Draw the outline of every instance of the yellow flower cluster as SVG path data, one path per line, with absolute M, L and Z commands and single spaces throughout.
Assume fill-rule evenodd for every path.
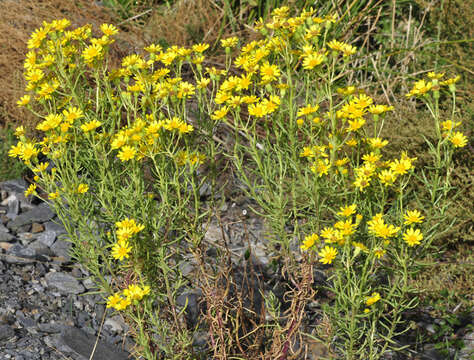
M 113 308 L 119 311 L 125 310 L 129 306 L 135 301 L 139 301 L 143 299 L 142 298 L 150 293 L 150 286 L 146 285 L 142 287 L 136 284 L 131 284 L 125 289 L 120 293 L 116 293 L 108 297 L 106 307 L 109 308 Z
M 129 241 L 134 235 L 138 233 L 144 229 L 144 225 L 137 224 L 134 219 L 125 218 L 124 220 L 120 221 L 115 224 L 117 228 L 116 233 L 117 242 L 112 246 L 112 254 L 113 258 L 121 261 L 125 258 L 128 258 L 131 251 L 130 243 Z
M 340 208 L 336 214 L 341 220 L 337 221 L 332 227 L 326 227 L 320 231 L 320 234 L 314 233 L 305 237 L 300 248 L 304 251 L 311 249 L 319 244 L 322 238 L 325 245 L 318 254 L 321 257 L 319 261 L 325 264 L 331 264 L 338 252 L 336 246 L 344 246 L 348 241 L 354 249 L 356 254 L 362 252 L 367 253 L 372 252 L 375 258 L 380 258 L 384 256 L 386 252 L 385 248 L 389 243 L 389 239 L 399 236 L 402 228 L 391 224 L 386 224 L 383 218 L 383 214 L 379 213 L 372 217 L 367 223 L 368 234 L 383 240 L 370 247 L 363 243 L 351 240 L 357 229 L 362 222 L 363 216 L 356 213 L 357 209 L 357 204 L 351 204 Z M 407 210 L 403 216 L 404 224 L 411 227 L 405 229 L 401 235 L 402 238 L 409 247 L 419 245 L 424 236 L 419 229 L 414 229 L 411 225 L 417 223 L 422 223 L 424 218 L 418 210 Z

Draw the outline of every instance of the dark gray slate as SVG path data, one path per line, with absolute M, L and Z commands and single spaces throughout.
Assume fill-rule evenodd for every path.
M 55 215 L 54 213 L 46 203 L 42 203 L 35 208 L 26 212 L 21 214 L 12 221 L 8 222 L 7 227 L 13 230 L 16 230 L 25 225 L 33 224 L 31 223 L 36 222 L 44 222 L 52 219 Z
M 15 239 L 16 238 L 12 235 L 8 233 L 0 231 L 0 242 L 9 242 Z
M 57 236 L 62 234 L 66 234 L 67 232 L 63 225 L 58 222 L 60 221 L 56 218 L 51 221 L 44 223 L 45 229 L 45 231 L 53 231 L 55 232 Z
M 48 230 L 43 232 L 37 236 L 37 241 L 39 241 L 45 245 L 49 247 L 51 247 L 53 244 L 56 238 L 56 232 L 51 230 Z
M 9 192 L 23 193 L 28 187 L 28 185 L 25 180 L 21 179 L 13 179 L 15 180 L 10 180 L 2 182 L 0 182 L 0 188 Z
M 61 293 L 66 294 L 78 294 L 82 293 L 86 290 L 81 283 L 77 279 L 70 275 L 65 273 L 57 272 L 51 272 L 46 274 L 45 278 L 48 286 L 58 289 Z
M 15 334 L 13 329 L 8 325 L 0 325 L 0 341 L 8 340 L 8 339 L 12 338 Z
M 0 233 L 4 232 L 8 233 L 10 230 L 1 223 L 0 224 Z
M 49 248 L 58 256 L 63 257 L 65 261 L 70 261 L 70 258 L 69 251 L 72 245 L 72 243 L 65 240 L 59 239 Z
M 52 257 L 54 256 L 54 252 L 45 244 L 38 239 L 29 244 L 28 246 L 29 248 L 34 250 L 36 255 L 41 255 L 45 256 Z
M 94 348 L 97 339 L 95 335 L 90 335 L 80 329 L 73 327 L 68 327 L 63 330 L 61 338 L 65 344 L 79 354 L 87 358 L 90 358 Z M 99 340 L 92 359 L 95 360 L 128 360 L 128 354 L 112 345 L 109 344 L 102 340 Z

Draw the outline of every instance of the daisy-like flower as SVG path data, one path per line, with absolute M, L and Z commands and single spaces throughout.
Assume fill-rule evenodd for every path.
M 131 304 L 131 300 L 127 298 L 123 298 L 125 299 L 121 299 L 121 300 L 115 307 L 116 310 L 121 311 L 119 310 L 124 310 Z
M 24 193 L 25 197 L 27 197 L 35 193 L 36 191 L 36 186 L 37 188 L 36 184 L 30 184 L 30 185 L 26 191 Z
M 318 261 L 324 264 L 331 264 L 332 262 L 335 258 L 338 253 L 337 249 L 333 247 L 327 246 L 326 246 L 317 254 L 322 258 Z
M 48 199 L 51 200 L 57 199 L 59 196 L 59 192 L 53 192 L 48 194 Z
M 93 130 L 101 126 L 102 124 L 101 122 L 95 119 L 81 125 L 81 129 L 85 132 L 88 132 Z
M 238 42 L 238 38 L 236 37 L 228 37 L 230 38 L 222 39 L 221 40 L 221 46 L 225 48 L 232 48 L 236 46 Z
M 113 25 L 103 23 L 100 27 L 101 31 L 107 36 L 111 36 L 116 34 L 118 33 L 118 29 Z
M 107 302 L 106 307 L 109 308 L 116 308 L 116 307 L 120 302 L 122 299 L 122 297 L 117 293 L 112 295 L 107 298 Z
M 277 65 L 270 65 L 269 62 L 264 62 L 260 67 L 260 74 L 264 83 L 268 83 L 276 80 L 280 77 L 281 73 L 280 70 Z
M 317 234 L 313 233 L 313 234 L 306 236 L 305 239 L 300 247 L 303 251 L 307 251 L 310 248 L 319 240 L 319 236 Z
M 410 247 L 421 244 L 420 243 L 423 238 L 423 234 L 419 231 L 421 230 L 417 229 L 409 228 L 403 235 L 403 239 Z
M 406 211 L 406 212 L 404 216 L 405 221 L 404 222 L 405 225 L 409 225 L 415 223 L 420 223 L 422 222 L 424 218 L 418 210 L 413 210 L 411 211 Z
M 303 64 L 303 68 L 307 70 L 311 70 L 315 68 L 317 66 L 324 62 L 325 58 L 324 55 L 317 53 L 311 53 L 304 57 Z
M 379 149 L 387 145 L 388 145 L 388 140 L 384 140 L 378 137 L 374 137 L 376 138 L 369 138 L 368 140 L 369 146 L 375 149 Z
M 356 204 L 352 204 L 344 207 L 340 207 L 340 211 L 336 214 L 344 217 L 348 217 L 352 215 L 356 212 L 357 206 Z
M 200 53 L 202 53 L 209 48 L 209 44 L 205 43 L 200 43 L 192 46 L 192 50 L 195 52 Z
M 30 103 L 31 97 L 30 95 L 29 95 L 23 95 L 17 102 L 17 106 L 20 107 L 25 106 Z
M 86 63 L 91 63 L 102 55 L 102 46 L 98 44 L 93 44 L 95 45 L 91 45 L 84 49 L 82 53 L 82 57 L 83 57 Z
M 126 145 L 125 145 L 121 147 L 121 148 L 118 155 L 118 158 L 123 162 L 130 160 L 134 158 L 136 154 L 136 149 L 130 146 Z
M 453 144 L 453 146 L 457 148 L 466 146 L 467 142 L 467 138 L 466 137 L 463 133 L 459 132 L 455 132 L 449 137 L 449 141 Z
M 374 248 L 374 253 L 375 257 L 377 257 L 379 259 L 385 255 L 386 254 L 386 250 L 378 248 L 376 248 L 375 250 Z
M 116 243 L 115 243 L 112 248 L 112 254 L 113 258 L 121 261 L 125 258 L 128 258 L 130 253 L 131 249 L 128 242 L 124 241 L 120 241 Z
M 311 114 L 315 112 L 319 109 L 319 105 L 312 106 L 311 104 L 306 105 L 308 106 L 303 107 L 298 110 L 297 115 L 298 117 L 305 116 Z
M 230 109 L 226 106 L 225 106 L 221 108 L 214 111 L 215 112 L 211 115 L 211 119 L 215 120 L 219 120 L 225 117 L 227 114 L 229 110 Z
M 86 184 L 81 183 L 81 184 L 78 185 L 77 192 L 81 194 L 85 193 L 89 190 L 89 186 Z
M 370 306 L 374 304 L 380 300 L 381 298 L 380 294 L 377 292 L 373 292 L 371 296 L 367 298 L 365 303 L 366 303 L 367 306 Z

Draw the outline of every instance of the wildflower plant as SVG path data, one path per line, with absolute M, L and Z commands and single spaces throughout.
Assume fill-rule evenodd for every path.
M 403 152 L 396 158 L 387 158 L 383 149 L 389 142 L 380 135 L 386 119 L 395 108 L 375 102 L 374 98 L 351 83 L 346 76 L 359 49 L 333 36 L 335 16 L 318 17 L 312 8 L 292 17 L 288 7 L 275 8 L 268 22 L 258 21 L 255 28 L 262 36 L 243 45 L 236 36 L 220 41 L 226 57 L 222 68 L 206 67 L 204 54 L 209 44 L 197 44 L 189 48 L 173 46 L 165 49 L 155 43 L 144 48 L 145 54 L 127 55 L 116 69 L 108 61 L 108 52 L 118 29 L 105 23 L 97 37 L 89 25 L 72 30 L 68 20 L 55 20 L 32 33 L 24 66 L 27 93 L 17 101 L 41 118 L 35 130 L 42 136 L 37 140 L 20 127 L 17 131 L 18 143 L 10 149 L 10 156 L 20 158 L 37 176 L 25 195 L 44 193 L 67 228 L 77 258 L 86 265 L 103 292 L 107 307 L 121 312 L 134 322 L 139 354 L 150 360 L 157 357 L 156 347 L 165 358 L 191 358 L 192 333 L 182 324 L 182 314 L 176 308 L 176 293 L 187 283 L 179 268 L 187 250 L 199 247 L 204 225 L 212 207 L 202 205 L 200 189 L 208 181 L 215 196 L 216 155 L 224 152 L 233 164 L 247 194 L 257 203 L 253 210 L 266 219 L 270 229 L 265 242 L 277 268 L 283 264 L 289 273 L 304 262 L 306 286 L 314 265 L 325 267 L 331 274 L 328 287 L 334 295 L 324 310 L 335 331 L 327 341 L 338 355 L 348 359 L 378 359 L 397 347 L 396 338 L 408 329 L 401 315 L 418 303 L 408 282 L 416 270 L 416 259 L 429 250 L 436 229 L 430 222 L 438 213 L 425 207 L 433 207 L 448 195 L 452 153 L 467 142 L 454 119 L 442 121 L 439 114 L 439 92 L 447 88 L 452 97 L 455 114 L 455 79 L 441 80 L 442 74 L 429 74 L 431 81 L 419 80 L 409 94 L 423 100 L 434 117 L 438 138 L 429 144 L 435 163 L 432 169 L 417 171 L 417 157 Z M 423 179 L 432 197 L 419 200 L 408 187 L 413 178 Z M 276 356 L 288 352 L 289 342 L 282 330 L 269 351 Z M 233 135 L 230 144 L 213 141 L 217 129 L 227 129 Z M 299 324 L 307 297 L 300 294 L 296 305 Z M 296 333 L 291 321 L 285 334 Z M 307 287 L 305 294 L 315 293 Z

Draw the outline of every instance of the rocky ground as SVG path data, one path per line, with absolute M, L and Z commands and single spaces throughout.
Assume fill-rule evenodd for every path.
M 22 179 L 0 183 L 1 198 L 0 211 L 0 359 L 30 360 L 37 359 L 68 359 L 81 360 L 88 359 L 95 346 L 93 359 L 108 360 L 127 359 L 134 343 L 126 335 L 128 328 L 119 315 L 115 315 L 106 309 L 100 296 L 85 294 L 94 290 L 94 286 L 87 273 L 80 265 L 72 262 L 68 254 L 71 243 L 67 242 L 64 226 L 58 224 L 56 216 L 45 203 L 33 204 L 24 197 L 23 193 L 27 185 Z
M 134 343 L 128 335 L 128 327 L 121 317 L 106 309 L 101 296 L 87 293 L 94 291 L 94 285 L 83 267 L 71 260 L 68 253 L 71 245 L 67 240 L 66 232 L 47 204 L 41 202 L 33 203 L 22 194 L 28 185 L 22 180 L 13 180 L 0 183 L 0 360 L 7 359 L 25 360 L 36 359 L 89 359 L 93 351 L 95 360 L 118 359 L 127 359 L 133 351 Z M 250 247 L 252 255 L 264 269 L 269 262 L 262 244 L 263 233 L 261 222 L 249 216 L 244 204 L 228 203 L 221 210 L 225 215 L 220 224 L 212 222 L 207 230 L 206 240 L 210 245 L 210 252 L 218 244 L 223 235 L 229 240 L 229 247 L 236 267 Z M 187 317 L 193 323 L 199 320 L 200 290 L 188 289 L 178 297 L 178 303 L 188 304 Z M 462 331 L 462 336 L 466 346 L 456 359 L 471 360 L 474 346 L 472 332 Z M 428 345 L 423 352 L 414 356 L 418 359 L 448 359 L 435 350 L 433 345 Z M 200 332 L 195 340 L 196 345 L 206 346 L 206 332 Z M 428 319 L 418 324 L 429 331 L 434 319 Z M 314 281 L 324 281 L 324 275 L 319 269 Z M 191 261 L 189 266 L 183 269 L 184 273 L 194 271 Z M 319 359 L 314 354 L 310 359 Z

